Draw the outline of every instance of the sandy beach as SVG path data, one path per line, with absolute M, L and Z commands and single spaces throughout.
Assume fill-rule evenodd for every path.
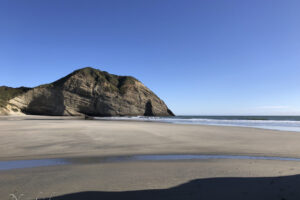
M 300 1 L 237 1 L 218 0 L 214 1 L 176 1 L 172 0 L 158 1 L 48 0 L 27 0 L 11 1 L 7 0 L 0 3 L 1 28 L 0 91 L 0 200 L 300 200 L 300 56 L 299 26 L 300 12 Z
M 300 158 L 300 132 L 288 132 L 249 128 L 194 125 L 186 125 L 146 122 L 83 120 L 76 118 L 28 116 L 18 117 L 0 117 L 0 124 L 0 161 L 54 158 L 67 158 L 77 160 L 74 164 L 0 171 L 0 191 L 1 199 L 8 199 L 11 192 L 23 193 L 25 198 L 34 199 L 38 195 L 45 198 L 53 195 L 57 199 L 183 199 L 299 199 L 298 186 L 300 182 L 300 162 L 292 161 L 268 160 L 244 160 L 228 159 L 157 161 L 139 161 L 98 163 L 96 158 L 125 155 L 162 154 L 189 154 L 271 156 L 294 158 Z M 92 160 L 88 162 L 83 162 L 84 158 Z

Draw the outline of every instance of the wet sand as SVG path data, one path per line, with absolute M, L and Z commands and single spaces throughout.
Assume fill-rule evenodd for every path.
M 3 199 L 8 199 L 8 194 L 15 191 L 22 193 L 29 199 L 35 199 L 37 195 L 44 197 L 56 196 L 55 200 L 115 199 L 198 199 L 299 199 L 300 195 L 299 187 L 300 183 L 300 162 L 280 161 L 271 161 L 261 160 L 257 161 L 241 160 L 204 160 L 202 161 L 178 161 L 140 162 L 109 163 L 101 164 L 80 164 L 34 168 L 5 171 L 0 171 L 0 194 Z
M 222 199 L 226 198 L 237 199 L 299 199 L 300 195 L 298 188 L 300 181 L 300 162 L 292 161 L 212 159 L 208 160 L 144 161 L 119 162 L 113 163 L 79 162 L 69 165 L 41 167 L 34 168 L 0 171 L 0 194 L 2 199 L 8 199 L 8 195 L 15 191 L 24 194 L 26 198 L 35 198 L 38 194 L 42 197 L 49 197 L 54 192 L 55 199 L 164 199 Z M 102 121 L 84 120 L 69 118 L 65 120 L 54 117 L 34 117 L 26 117 L 10 118 L 0 117 L 0 160 L 11 160 L 49 158 L 70 158 L 93 159 L 97 157 L 144 154 L 205 154 L 267 156 L 276 156 L 296 158 L 300 158 L 300 133 L 267 130 L 250 128 L 167 124 L 163 123 Z

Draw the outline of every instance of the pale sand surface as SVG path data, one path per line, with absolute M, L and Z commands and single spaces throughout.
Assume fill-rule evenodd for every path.
M 56 196 L 67 194 L 74 195 L 54 198 L 67 200 L 88 199 L 282 199 L 300 199 L 300 170 L 300 162 L 261 160 L 224 160 L 172 161 L 140 161 L 116 163 L 78 163 L 71 165 L 44 167 L 4 171 L 0 171 L 0 199 L 8 199 L 8 194 L 16 190 L 25 194 L 27 198 L 34 198 L 38 193 L 43 192 L 40 196 L 49 197 L 54 191 Z M 250 128 L 189 125 L 181 125 L 145 122 L 127 122 L 82 120 L 71 118 L 65 121 L 58 117 L 45 117 L 28 116 L 24 117 L 0 117 L 0 160 L 32 159 L 41 158 L 67 158 L 74 157 L 147 154 L 219 154 L 300 157 L 300 133 L 267 130 Z
M 70 118 L 66 118 L 70 120 L 57 120 L 61 117 L 38 117 L 34 116 L 25 118 L 31 120 L 19 120 L 23 117 L 17 117 L 13 119 L 4 117 L 0 118 L 0 160 L 27 159 L 58 157 L 95 156 L 118 155 L 147 154 L 185 154 L 189 153 L 202 154 L 221 154 L 244 155 L 259 155 L 293 157 L 300 157 L 300 132 L 289 132 L 268 130 L 251 128 L 191 125 L 185 125 L 149 122 L 115 121 L 83 120 L 77 120 Z

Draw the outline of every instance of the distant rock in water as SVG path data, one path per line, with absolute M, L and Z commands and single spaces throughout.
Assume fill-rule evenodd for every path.
M 147 116 L 173 116 L 174 114 L 168 108 L 165 103 L 150 90 L 139 81 L 133 77 L 129 76 L 119 76 L 115 75 L 89 67 L 77 70 L 70 74 L 50 84 L 43 85 L 33 88 L 16 88 L 0 87 L 0 114 L 29 114 L 38 115 L 69 116 L 85 115 L 90 116 L 138 116 L 142 115 Z

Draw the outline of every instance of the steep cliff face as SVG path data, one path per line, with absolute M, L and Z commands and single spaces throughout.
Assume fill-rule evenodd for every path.
M 159 98 L 150 90 L 135 78 L 128 76 L 121 76 L 113 75 L 103 71 L 87 67 L 73 72 L 67 76 L 50 84 L 43 85 L 30 89 L 24 93 L 9 100 L 5 110 L 16 110 L 26 114 L 49 115 L 82 115 L 82 114 L 94 116 L 135 116 L 139 115 L 152 116 L 172 116 L 173 114 L 168 108 L 163 101 Z

